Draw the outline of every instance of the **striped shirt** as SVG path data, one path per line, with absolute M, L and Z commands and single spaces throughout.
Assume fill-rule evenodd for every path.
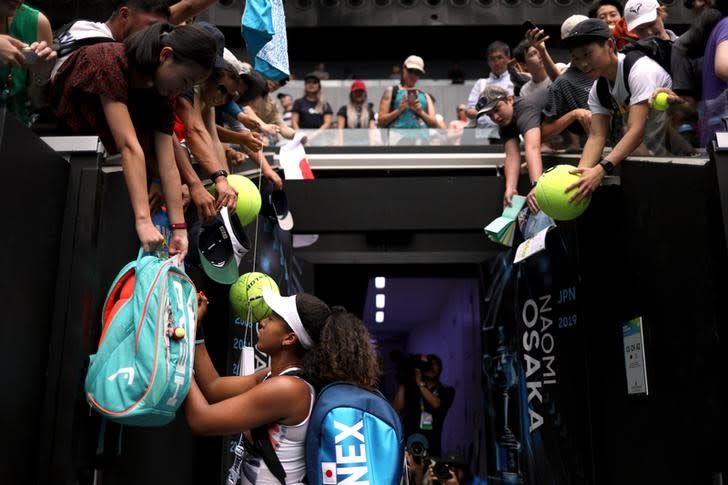
M 578 109 L 589 109 L 588 103 L 589 93 L 595 81 L 590 79 L 579 70 L 573 67 L 569 67 L 548 87 L 546 104 L 542 112 L 546 118 L 557 119 L 571 111 Z M 579 128 L 574 131 L 579 132 Z

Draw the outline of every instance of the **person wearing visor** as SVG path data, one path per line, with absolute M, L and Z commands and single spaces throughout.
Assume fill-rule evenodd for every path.
M 513 195 L 518 195 L 518 183 L 521 163 L 520 146 L 520 135 L 524 138 L 524 149 L 530 182 L 533 187 L 543 171 L 543 167 L 541 155 L 541 124 L 542 112 L 546 100 L 541 96 L 513 98 L 505 89 L 498 86 L 486 86 L 476 107 L 478 110 L 477 117 L 488 116 L 499 128 L 499 137 L 504 142 L 505 158 L 504 167 L 506 187 L 503 200 L 504 206 L 510 206 Z M 535 197 L 535 190 L 531 190 L 527 197 L 528 206 L 534 214 L 540 210 Z
M 416 88 L 416 83 L 425 72 L 424 62 L 422 58 L 412 54 L 404 61 L 400 85 L 387 88 L 381 98 L 378 117 L 378 125 L 382 128 L 414 129 L 427 127 L 432 128 L 438 128 L 438 123 L 434 103 L 428 94 Z
M 270 357 L 270 367 L 248 376 L 221 377 L 214 368 L 198 329 L 194 369 L 195 377 L 184 405 L 187 422 L 194 434 L 225 435 L 244 432 L 247 439 L 259 442 L 256 436 L 276 444 L 274 451 L 282 466 L 286 484 L 301 484 L 306 476 L 305 455 L 305 437 L 317 388 L 333 381 L 345 381 L 369 389 L 375 388 L 380 374 L 379 364 L 366 327 L 358 318 L 339 307 L 330 307 L 318 298 L 305 293 L 284 297 L 267 290 L 263 294 L 264 300 L 273 311 L 270 315 L 259 322 L 257 349 Z M 242 482 L 260 485 L 278 485 L 281 481 L 266 463 L 265 454 L 256 453 L 256 447 L 246 442 L 242 470 Z M 203 296 L 200 300 L 198 323 L 202 320 L 208 304 Z

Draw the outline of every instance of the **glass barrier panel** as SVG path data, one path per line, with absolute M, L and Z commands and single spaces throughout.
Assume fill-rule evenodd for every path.
M 495 144 L 499 144 L 498 128 L 467 128 L 458 130 L 452 129 L 434 129 L 430 128 L 412 129 L 344 129 L 332 128 L 323 130 L 297 130 L 307 137 L 306 146 L 316 147 L 393 146 L 479 146 Z M 284 145 L 289 140 L 279 139 L 278 145 Z

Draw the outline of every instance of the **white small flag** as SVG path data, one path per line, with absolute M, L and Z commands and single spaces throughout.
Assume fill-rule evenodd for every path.
M 299 133 L 292 140 L 280 148 L 280 164 L 284 171 L 286 180 L 310 180 L 314 179 L 305 151 L 303 144 L 305 141 L 305 136 Z
M 325 484 L 333 484 L 333 485 L 337 484 L 337 477 L 336 462 L 324 462 L 320 465 L 322 465 L 322 483 Z

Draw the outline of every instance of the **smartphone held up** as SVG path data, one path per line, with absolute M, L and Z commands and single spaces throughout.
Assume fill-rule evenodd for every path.
M 38 56 L 34 49 L 29 47 L 25 47 L 21 49 L 21 51 L 24 57 L 23 66 L 27 66 L 34 65 L 38 60 Z
M 419 91 L 416 89 L 409 89 L 407 92 L 408 105 L 409 104 L 412 106 L 416 104 L 418 100 L 419 96 Z

